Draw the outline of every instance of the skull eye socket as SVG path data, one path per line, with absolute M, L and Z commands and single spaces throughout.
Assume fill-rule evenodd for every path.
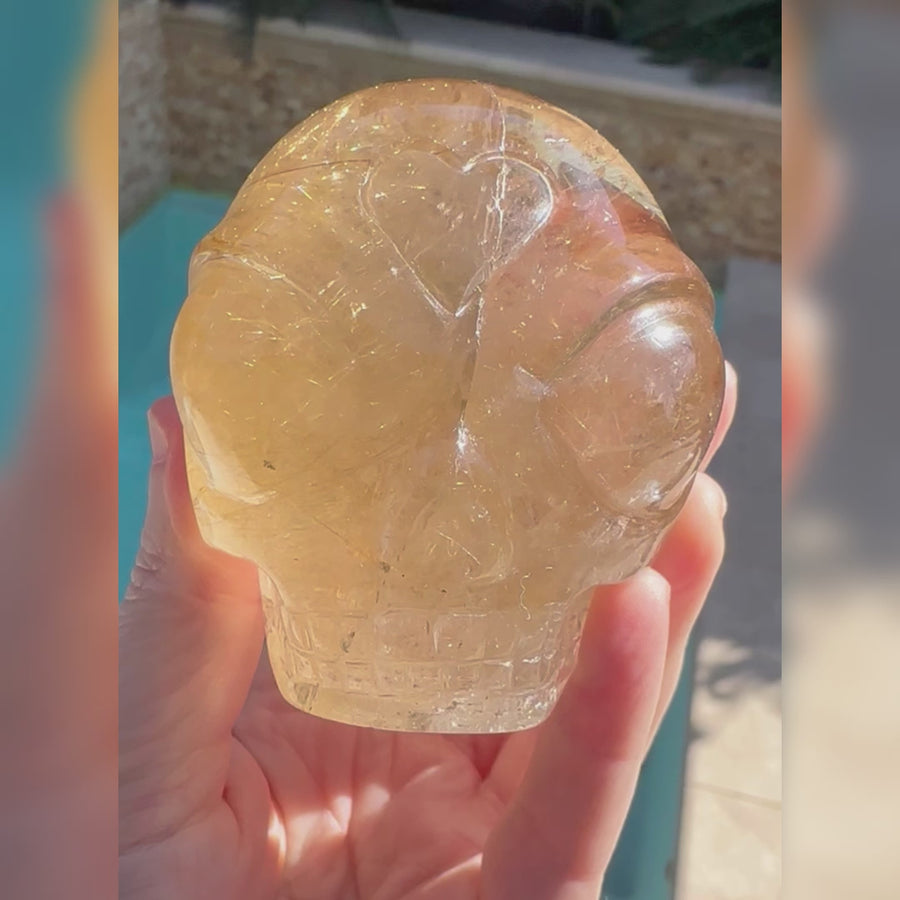
M 644 303 L 615 318 L 566 368 L 554 384 L 553 397 L 549 397 L 543 414 L 551 430 L 576 457 L 580 472 L 605 501 L 622 513 L 673 509 L 682 498 L 711 439 L 720 408 L 723 380 L 721 353 L 707 314 L 692 302 L 675 298 Z

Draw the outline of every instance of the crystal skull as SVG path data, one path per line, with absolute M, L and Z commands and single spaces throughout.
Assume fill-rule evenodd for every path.
M 557 108 L 514 91 L 475 82 L 413 81 L 367 88 L 321 109 L 286 135 L 254 169 L 219 225 L 198 245 L 191 260 L 188 293 L 171 344 L 171 380 L 184 427 L 189 483 L 201 533 L 211 545 L 257 563 L 267 626 L 267 649 L 276 680 L 287 701 L 316 715 L 364 726 L 415 731 L 505 732 L 537 724 L 548 714 L 573 665 L 590 587 L 623 579 L 646 563 L 686 497 L 719 415 L 724 383 L 723 361 L 712 323 L 713 295 L 697 267 L 679 250 L 652 195 L 619 153 L 585 123 Z

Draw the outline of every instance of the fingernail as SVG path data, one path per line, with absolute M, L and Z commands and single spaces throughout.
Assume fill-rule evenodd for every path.
M 724 364 L 726 371 L 726 380 L 731 380 L 736 386 L 738 382 L 738 375 L 736 370 L 729 360 L 725 360 Z
M 727 501 L 727 497 L 723 489 L 714 479 L 712 482 L 715 488 L 716 503 L 719 511 L 720 518 L 724 518 L 727 512 L 728 505 Z
M 148 428 L 152 454 L 152 459 L 154 464 L 161 462 L 167 457 L 168 449 L 168 440 L 165 432 L 156 418 L 152 410 L 148 411 Z

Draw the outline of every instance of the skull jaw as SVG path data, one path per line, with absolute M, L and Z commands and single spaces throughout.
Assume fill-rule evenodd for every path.
M 369 696 L 331 688 L 320 688 L 314 684 L 278 681 L 279 692 L 290 704 L 298 709 L 324 719 L 364 728 L 376 728 L 382 731 L 417 732 L 435 734 L 503 734 L 532 728 L 545 720 L 555 704 L 564 683 L 549 682 L 525 694 L 499 697 L 486 689 L 473 689 L 463 700 L 453 697 L 423 704 L 421 709 L 413 709 L 407 701 L 389 697 Z
M 281 671 L 276 679 L 280 692 L 288 703 L 300 710 L 335 722 L 390 731 L 453 734 L 507 733 L 530 728 L 540 724 L 550 713 L 565 683 L 565 679 L 551 678 L 531 689 L 514 694 L 500 695 L 486 687 L 477 686 L 466 690 L 461 697 L 459 692 L 436 695 L 419 693 L 422 700 L 410 703 L 409 696 L 386 696 L 337 688 L 324 688 L 314 683 L 292 681 Z M 415 684 L 414 667 L 410 666 L 409 684 Z
M 630 544 L 630 554 L 615 554 L 622 568 L 597 571 L 587 570 L 564 591 L 550 579 L 543 584 L 536 573 L 490 586 L 465 603 L 446 595 L 441 605 L 428 604 L 418 594 L 336 597 L 334 591 L 284 590 L 261 568 L 260 589 L 265 615 L 268 654 L 279 691 L 290 705 L 321 718 L 362 727 L 408 732 L 455 733 L 507 733 L 534 727 L 548 717 L 575 664 L 592 587 L 601 581 L 621 581 L 646 563 L 661 538 L 658 533 Z
M 279 616 L 267 615 L 267 647 L 278 689 L 288 703 L 305 712 L 337 722 L 392 731 L 442 733 L 507 733 L 534 727 L 547 718 L 571 672 L 576 656 L 585 604 L 567 612 L 568 626 L 554 647 L 542 656 L 523 656 L 524 650 L 509 659 L 459 663 L 423 658 L 399 660 L 378 656 L 367 662 L 321 659 L 310 655 L 293 643 L 289 630 L 279 626 Z

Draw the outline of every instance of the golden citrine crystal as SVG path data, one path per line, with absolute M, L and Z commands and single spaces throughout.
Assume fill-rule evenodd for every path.
M 252 172 L 221 223 L 199 244 L 191 262 L 189 293 L 173 334 L 172 383 L 184 425 L 190 485 L 202 534 L 210 544 L 257 563 L 267 623 L 268 654 L 281 692 L 295 706 L 324 717 L 373 727 L 428 731 L 507 731 L 535 725 L 549 713 L 574 659 L 589 587 L 623 579 L 646 562 L 683 501 L 718 418 L 724 382 L 722 356 L 712 327 L 713 297 L 699 270 L 679 251 L 651 194 L 619 154 L 585 123 L 532 97 L 474 82 L 414 81 L 367 88 L 320 110 L 284 137 Z

